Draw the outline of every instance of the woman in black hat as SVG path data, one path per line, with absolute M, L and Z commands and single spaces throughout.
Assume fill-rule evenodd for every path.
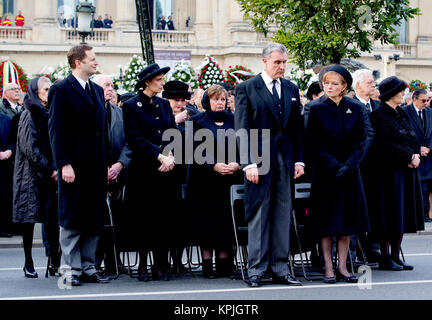
M 206 149 L 205 162 L 199 162 L 195 155 L 193 164 L 189 168 L 188 179 L 186 193 L 186 206 L 191 213 L 195 222 L 195 235 L 202 251 L 204 276 L 208 278 L 214 278 L 213 263 L 213 249 L 216 256 L 216 275 L 223 277 L 231 275 L 233 264 L 232 242 L 233 238 L 233 228 L 231 215 L 230 194 L 230 187 L 234 184 L 241 184 L 243 180 L 239 164 L 238 153 L 231 151 L 236 151 L 234 125 L 234 116 L 226 110 L 227 106 L 227 92 L 221 85 L 213 85 L 205 91 L 202 100 L 202 105 L 206 111 L 191 118 L 193 125 L 194 132 L 206 133 L 206 143 L 212 141 L 214 148 Z M 227 137 L 218 139 L 218 130 L 227 133 Z M 195 145 L 194 154 L 198 152 L 199 145 Z M 224 154 L 220 154 L 220 150 L 224 150 Z M 200 155 L 204 152 L 201 148 Z
M 371 189 L 371 198 L 368 204 L 369 214 L 371 225 L 371 233 L 380 243 L 381 254 L 380 269 L 397 271 L 404 270 L 412 270 L 413 267 L 400 260 L 399 255 L 402 239 L 404 233 L 413 233 L 424 228 L 421 189 L 417 168 L 420 162 L 420 145 L 410 124 L 408 115 L 400 106 L 403 101 L 404 92 L 407 87 L 406 83 L 396 77 L 392 76 L 383 80 L 379 85 L 381 105 L 371 113 L 370 117 L 374 132 L 374 140 L 370 151 L 372 161 L 375 165 L 369 169 L 371 173 L 371 184 L 364 187 Z
M 308 143 L 312 167 L 311 209 L 308 211 L 307 222 L 308 235 L 321 242 L 325 266 L 325 274 L 324 283 L 334 283 L 339 279 L 349 282 L 357 282 L 357 278 L 348 272 L 346 264 L 351 235 L 366 233 L 369 229 L 366 204 L 359 168 L 359 162 L 363 152 L 363 143 L 365 139 L 364 120 L 361 104 L 345 96 L 352 83 L 352 78 L 349 72 L 341 66 L 335 65 L 330 68 L 324 76 L 322 84 L 326 98 L 311 106 L 308 121 Z M 333 269 L 332 256 L 333 237 L 337 239 L 338 265 L 336 273 Z
M 133 239 L 119 239 L 129 243 L 122 244 L 127 246 L 132 242 L 134 246 L 138 246 L 140 257 L 140 262 L 138 270 L 139 280 L 146 281 L 150 279 L 146 272 L 147 256 L 148 251 L 153 251 L 153 260 L 152 273 L 153 279 L 168 280 L 167 274 L 168 266 L 168 249 L 172 244 L 173 235 L 175 230 L 174 221 L 175 209 L 181 199 L 181 187 L 173 173 L 175 164 L 172 152 L 164 149 L 169 141 L 163 141 L 162 136 L 167 129 L 176 129 L 176 124 L 169 102 L 156 96 L 165 86 L 164 75 L 169 71 L 169 67 L 161 68 L 156 64 L 150 64 L 138 74 L 139 80 L 136 86 L 139 94 L 123 103 L 123 115 L 126 140 L 133 153 L 126 186 L 126 199 L 128 210 L 127 214 L 131 216 L 129 223 L 131 232 L 122 232 L 123 236 L 128 233 Z

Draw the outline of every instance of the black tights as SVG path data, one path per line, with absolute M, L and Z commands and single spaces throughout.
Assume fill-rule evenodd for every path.
M 152 251 L 153 255 L 153 265 L 152 269 L 158 273 L 166 273 L 168 269 L 168 250 L 166 249 L 156 249 Z M 139 268 L 142 272 L 146 268 L 147 262 L 147 257 L 148 251 L 142 250 L 140 250 L 139 253 L 140 260 L 139 264 Z
M 399 234 L 401 235 L 396 235 L 387 240 L 384 240 L 380 241 L 380 243 L 381 255 L 386 258 L 390 258 L 395 261 L 399 261 L 399 256 L 403 234 Z M 390 246 L 391 248 L 391 255 L 390 252 Z
M 34 230 L 34 223 L 25 223 L 21 225 L 22 229 L 23 243 L 24 248 L 25 260 L 25 266 L 29 267 L 34 268 L 34 265 L 32 257 L 32 249 Z

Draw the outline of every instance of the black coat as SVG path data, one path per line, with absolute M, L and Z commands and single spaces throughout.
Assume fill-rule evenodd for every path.
M 373 144 L 370 151 L 374 166 L 370 167 L 370 175 L 375 178 L 370 181 L 370 185 L 365 186 L 368 191 L 368 208 L 371 227 L 371 232 L 387 239 L 389 235 L 398 235 L 424 229 L 421 187 L 417 169 L 408 168 L 408 164 L 411 163 L 412 155 L 420 152 L 420 146 L 414 131 L 410 125 L 408 116 L 402 108 L 398 107 L 394 109 L 385 103 L 381 103 L 380 107 L 372 112 L 370 116 L 375 135 Z
M 151 105 L 149 98 L 142 92 L 125 102 L 123 106 L 123 115 L 126 140 L 132 152 L 132 159 L 130 163 L 126 188 L 126 200 L 128 220 L 124 222 L 123 228 L 130 230 L 128 239 L 123 238 L 123 245 L 137 245 L 141 248 L 153 249 L 159 247 L 168 247 L 179 230 L 175 228 L 177 220 L 181 220 L 181 182 L 176 169 L 164 173 L 157 170 L 161 164 L 157 159 L 168 142 L 162 140 L 163 133 L 168 129 L 177 129 L 169 101 L 155 96 Z
M 418 114 L 413 104 L 412 104 L 403 108 L 408 115 L 409 120 L 412 127 L 421 146 L 429 148 L 432 150 L 432 110 L 427 107 L 424 110 L 425 123 L 426 125 L 424 129 L 422 125 Z M 420 165 L 418 169 L 419 173 L 420 180 L 428 180 L 432 179 L 432 153 L 429 153 L 427 157 L 421 157 L 421 161 Z
M 105 119 L 104 106 L 104 96 L 103 89 L 95 83 L 89 81 L 93 98 L 88 95 L 74 76 L 70 74 L 67 78 L 53 85 L 50 89 L 48 99 L 50 113 L 49 118 L 49 134 L 56 168 L 59 170 L 59 225 L 66 228 L 81 230 L 96 230 L 103 225 L 103 221 L 106 210 L 105 204 L 107 192 L 107 171 L 108 167 L 104 142 Z M 70 163 L 75 173 L 75 181 L 68 185 L 61 177 L 61 168 Z
M 345 96 L 338 106 L 329 98 L 323 99 L 321 103 L 312 105 L 309 114 L 307 136 L 311 159 L 313 167 L 311 197 L 311 208 L 308 214 L 307 226 L 309 234 L 313 237 L 319 239 L 326 236 L 345 236 L 366 233 L 369 229 L 366 202 L 359 167 L 359 163 L 364 151 L 365 136 L 363 109 L 361 104 Z M 336 172 L 345 165 L 350 169 L 340 177 L 336 177 Z
M 56 184 L 51 177 L 54 170 L 52 155 L 48 133 L 48 110 L 30 99 L 27 99 L 24 104 L 25 108 L 20 118 L 18 129 L 18 137 L 16 147 L 16 151 L 13 184 L 13 223 L 30 223 L 41 222 L 47 219 L 46 205 L 48 197 L 55 193 Z
M 12 198 L 12 187 L 13 165 L 13 154 L 9 159 L 0 161 L 0 205 L 2 208 L 0 215 L 0 229 L 4 230 L 8 227 L 11 222 Z M 0 112 L 0 153 L 8 150 L 12 150 L 13 146 L 11 144 L 10 134 L 11 128 L 11 120 L 9 116 Z
M 246 219 L 249 220 L 255 215 L 264 198 L 264 196 L 270 185 L 272 180 L 274 169 L 277 164 L 277 154 L 280 153 L 285 161 L 292 175 L 294 171 L 294 164 L 297 162 L 304 162 L 303 149 L 303 140 L 304 130 L 303 119 L 301 116 L 301 106 L 299 94 L 299 90 L 294 84 L 287 80 L 281 78 L 281 94 L 283 98 L 283 119 L 279 122 L 279 116 L 276 111 L 274 101 L 272 95 L 266 86 L 261 74 L 240 84 L 236 88 L 236 106 L 234 115 L 235 119 L 235 130 L 238 131 L 242 129 L 246 130 L 248 137 L 248 141 L 251 141 L 250 129 L 256 129 L 258 132 L 258 143 L 257 150 L 253 150 L 248 146 L 247 155 L 241 152 L 240 156 L 242 168 L 257 161 L 252 158 L 254 154 L 270 160 L 270 164 L 268 173 L 260 175 L 258 184 L 253 184 L 245 179 L 245 201 Z M 270 141 L 263 141 L 263 130 L 270 129 Z M 269 154 L 266 153 L 265 143 L 270 143 L 269 150 Z M 243 159 L 247 159 L 247 163 L 243 163 Z
M 215 164 L 218 162 L 215 156 L 210 163 L 200 164 L 193 164 L 189 166 L 186 194 L 186 206 L 188 213 L 192 215 L 193 233 L 197 242 L 202 246 L 206 248 L 229 248 L 233 242 L 233 227 L 231 214 L 230 193 L 230 187 L 234 184 L 242 184 L 243 180 L 243 175 L 240 169 L 232 175 L 223 175 L 213 170 Z M 214 121 L 205 112 L 191 118 L 194 128 L 194 132 L 201 129 L 207 129 L 211 132 L 214 146 L 220 149 L 225 147 L 225 164 L 229 163 L 228 152 L 229 144 L 225 142 L 225 146 L 217 142 L 217 129 L 234 129 L 234 118 L 231 116 L 225 120 L 223 126 L 217 127 Z M 235 135 L 232 141 L 235 143 Z M 235 161 L 238 161 L 238 153 Z

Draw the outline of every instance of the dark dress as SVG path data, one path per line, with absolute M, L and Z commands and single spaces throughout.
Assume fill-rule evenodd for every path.
M 374 166 L 370 168 L 371 172 L 371 183 L 365 186 L 368 190 L 368 206 L 371 225 L 371 233 L 384 239 L 397 235 L 414 232 L 424 229 L 421 187 L 417 169 L 407 168 L 413 154 L 420 154 L 420 145 L 409 122 L 408 116 L 402 108 L 398 107 L 394 109 L 385 103 L 381 103 L 380 107 L 371 113 L 370 117 L 375 135 L 373 144 L 370 151 Z
M 363 113 L 361 104 L 345 96 L 338 106 L 331 99 L 327 98 L 311 106 L 308 122 L 308 128 L 307 133 L 310 159 L 312 164 L 311 210 L 307 214 L 307 228 L 309 236 L 317 240 L 329 236 L 346 236 L 365 233 L 369 231 L 369 224 L 365 199 L 359 167 L 359 162 L 362 156 L 364 149 L 365 134 Z M 348 169 L 346 173 L 336 178 L 336 172 L 345 165 Z
M 12 187 L 13 165 L 13 155 L 7 160 L 0 160 L 0 205 L 2 209 L 0 213 L 0 231 L 5 231 L 11 227 L 12 215 Z M 11 119 L 7 114 L 0 113 L 0 152 L 3 152 L 9 150 L 13 151 L 14 145 L 13 147 L 12 139 L 10 139 L 11 131 Z
M 186 206 L 193 218 L 194 224 L 193 234 L 197 242 L 204 248 L 211 248 L 226 249 L 231 247 L 233 242 L 233 227 L 231 215 L 230 194 L 230 187 L 234 184 L 242 184 L 243 178 L 241 169 L 231 175 L 222 175 L 212 169 L 217 162 L 216 159 L 212 159 L 212 163 L 197 164 L 195 161 L 189 168 L 188 180 L 186 194 Z M 208 116 L 208 112 L 203 113 L 191 118 L 194 126 L 194 132 L 201 129 L 207 129 L 211 132 L 215 148 L 220 148 L 224 147 L 221 142 L 218 146 L 216 135 L 218 129 L 228 130 L 229 129 L 234 129 L 234 121 L 233 116 L 225 120 L 222 126 L 217 126 L 214 121 Z M 229 145 L 225 137 L 225 156 L 224 163 L 227 164 L 234 161 L 229 161 Z M 239 164 L 238 157 L 234 160 Z M 235 135 L 235 131 L 231 132 Z
M 166 249 L 171 245 L 176 244 L 173 239 L 177 239 L 179 230 L 177 223 L 181 218 L 181 184 L 176 168 L 169 172 L 161 172 L 157 170 L 162 164 L 156 159 L 170 141 L 162 141 L 162 136 L 165 130 L 177 128 L 169 102 L 164 99 L 155 96 L 151 104 L 148 96 L 141 92 L 139 94 L 125 102 L 123 106 L 123 115 L 126 141 L 132 152 L 132 159 L 130 163 L 126 186 L 125 198 L 127 209 L 125 213 L 125 223 L 123 227 L 129 230 L 126 238 L 121 239 L 123 246 L 133 246 L 143 250 L 152 250 L 157 248 Z

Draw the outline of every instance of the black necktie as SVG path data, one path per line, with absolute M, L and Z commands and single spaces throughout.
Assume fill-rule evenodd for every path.
M 92 97 L 92 96 L 90 88 L 88 82 L 86 82 L 85 89 L 86 92 L 91 99 Z
M 282 109 L 281 100 L 279 96 L 276 88 L 277 80 L 273 80 L 272 84 L 273 82 L 272 94 L 274 98 L 275 102 L 277 106 L 277 111 L 280 118 L 281 120 L 282 118 Z
M 368 102 L 366 105 L 367 110 L 369 113 L 372 112 L 371 104 Z
M 418 111 L 421 122 L 423 129 L 425 126 L 424 115 L 422 110 L 420 110 Z
M 111 137 L 110 133 L 111 127 L 111 111 L 110 104 L 108 101 L 105 106 L 105 133 L 104 137 L 105 141 L 105 147 L 108 160 L 110 165 L 112 164 L 111 161 L 112 154 L 110 153 L 112 152 L 111 145 Z
M 273 96 L 275 99 L 275 100 L 279 102 L 280 98 L 277 92 L 276 85 L 277 84 L 277 80 L 273 80 L 272 84 L 273 82 L 273 86 L 272 91 Z

